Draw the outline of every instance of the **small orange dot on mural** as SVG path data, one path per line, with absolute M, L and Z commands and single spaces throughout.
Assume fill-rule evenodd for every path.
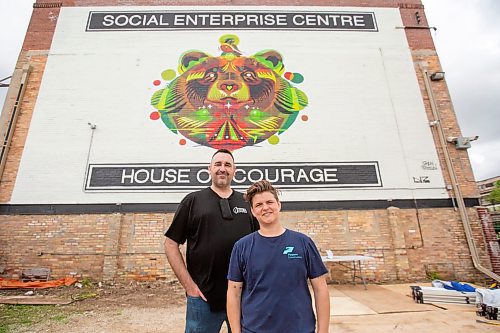
M 308 116 L 306 115 L 302 115 L 301 117 L 302 121 L 308 121 Z
M 153 120 L 158 120 L 160 117 L 160 113 L 158 112 L 152 112 L 150 115 L 150 119 Z
M 159 86 L 161 83 L 161 81 L 160 80 L 157 80 L 153 81 L 153 83 L 155 86 Z
M 275 145 L 279 143 L 279 139 L 278 136 L 274 135 L 272 136 L 268 139 L 268 142 L 273 145 Z
M 185 145 L 186 144 L 186 140 L 184 139 L 180 139 L 179 142 L 180 145 Z

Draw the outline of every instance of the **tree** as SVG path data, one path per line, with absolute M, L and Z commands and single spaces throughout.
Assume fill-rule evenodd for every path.
M 500 203 L 500 181 L 498 181 L 495 183 L 495 187 L 490 193 L 487 197 L 488 201 L 493 205 L 493 209 L 496 210 L 496 209 L 495 205 L 499 203 Z

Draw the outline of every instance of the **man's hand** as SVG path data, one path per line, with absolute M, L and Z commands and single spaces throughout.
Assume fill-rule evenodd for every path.
M 164 244 L 164 247 L 167 259 L 171 267 L 178 279 L 181 284 L 184 288 L 186 292 L 186 294 L 192 297 L 200 297 L 206 302 L 207 300 L 197 285 L 193 280 L 188 271 L 185 263 L 179 248 L 179 244 L 166 236 Z
M 207 299 L 195 283 L 193 281 L 193 286 L 190 287 L 185 289 L 188 296 L 195 297 L 201 297 L 206 303 L 207 301 Z

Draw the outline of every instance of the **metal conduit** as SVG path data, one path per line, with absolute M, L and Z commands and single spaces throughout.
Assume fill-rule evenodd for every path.
M 433 121 L 436 121 L 436 127 L 441 147 L 445 158 L 446 164 L 450 177 L 457 205 L 464 228 L 474 267 L 491 278 L 499 282 L 500 282 L 500 276 L 481 265 L 478 253 L 474 241 L 471 228 L 464 201 L 458 182 L 457 177 L 452 164 L 451 157 L 448 150 L 447 143 L 441 123 L 441 120 L 439 116 L 433 92 L 431 86 L 429 74 L 426 69 L 420 66 L 422 72 L 426 90 L 429 97 L 432 113 L 434 118 Z
M 2 177 L 11 143 L 14 132 L 15 127 L 17 120 L 19 108 L 24 95 L 25 90 L 28 77 L 31 70 L 31 68 L 28 64 L 22 67 L 22 75 L 20 80 L 20 84 L 17 92 L 16 99 L 13 106 L 10 114 L 6 120 L 2 115 L 2 120 L 6 121 L 6 124 L 0 124 L 0 126 L 6 126 L 5 133 L 2 133 L 3 139 L 1 143 L 0 150 L 0 179 Z M 11 87 L 12 89 L 14 84 L 11 78 Z M 10 95 L 7 95 L 6 104 L 8 97 Z M 14 74 L 14 79 L 16 76 Z

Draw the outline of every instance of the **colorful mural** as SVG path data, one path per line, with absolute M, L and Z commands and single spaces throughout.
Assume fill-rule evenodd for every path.
M 239 37 L 232 34 L 226 34 L 219 38 L 221 54 L 218 58 L 201 51 L 193 50 L 183 53 L 180 58 L 177 71 L 170 69 L 163 71 L 161 76 L 166 83 L 165 88 L 156 91 L 151 98 L 151 104 L 156 110 L 149 115 L 152 120 L 160 119 L 173 133 L 178 134 L 195 143 L 216 149 L 225 148 L 233 151 L 246 146 L 251 146 L 266 140 L 271 144 L 279 143 L 278 135 L 283 133 L 294 123 L 299 113 L 309 103 L 306 94 L 291 84 L 303 83 L 304 77 L 299 73 L 285 72 L 282 54 L 274 50 L 263 50 L 249 57 L 243 55 L 239 48 Z M 162 80 L 156 80 L 152 83 L 157 86 L 162 84 Z M 179 139 L 181 145 L 187 144 L 185 139 Z M 307 120 L 307 116 L 303 115 L 302 120 Z

